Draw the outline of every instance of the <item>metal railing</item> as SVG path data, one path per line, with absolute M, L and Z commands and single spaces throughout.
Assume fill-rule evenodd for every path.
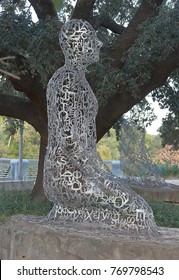
M 26 175 L 27 179 L 28 180 L 35 180 L 37 175 L 38 167 L 38 160 L 32 159 L 28 159 L 28 160 L 27 177 Z
M 19 179 L 19 160 L 15 159 L 0 158 L 0 181 L 18 181 Z M 23 170 L 22 179 L 24 181 L 33 181 L 36 179 L 38 168 L 38 160 L 30 159 L 24 159 L 23 161 L 23 165 L 22 172 Z
M 19 161 L 18 159 L 14 159 L 0 158 L 0 181 L 18 181 L 19 179 Z M 38 167 L 38 160 L 32 159 L 23 159 L 22 178 L 23 181 L 35 181 L 37 175 Z M 105 160 L 104 162 L 115 176 L 119 176 L 120 177 L 123 175 L 121 169 L 120 165 L 120 161 L 114 160 Z
M 12 180 L 11 171 L 10 159 L 2 158 L 0 160 L 0 179 L 1 181 Z

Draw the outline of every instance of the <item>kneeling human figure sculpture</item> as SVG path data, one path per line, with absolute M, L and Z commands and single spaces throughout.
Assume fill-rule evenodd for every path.
M 98 110 L 98 104 L 95 96 L 85 77 L 85 71 L 88 65 L 99 59 L 99 51 L 102 45 L 97 37 L 95 32 L 89 23 L 83 20 L 74 19 L 64 24 L 61 29 L 59 37 L 61 47 L 64 53 L 65 59 L 65 65 L 56 71 L 50 80 L 47 87 L 48 130 L 48 145 L 45 159 L 44 174 L 44 190 L 48 199 L 54 203 L 54 207 L 47 217 L 50 219 L 56 219 L 62 221 L 68 221 L 84 223 L 91 222 L 92 226 L 96 224 L 106 230 L 113 230 L 120 234 L 127 232 L 135 233 L 139 231 L 143 232 L 156 231 L 152 210 L 145 201 L 127 186 L 122 179 L 113 176 L 103 163 L 96 151 L 96 129 L 95 120 Z

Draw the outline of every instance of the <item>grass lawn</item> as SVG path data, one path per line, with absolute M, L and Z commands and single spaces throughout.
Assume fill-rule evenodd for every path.
M 32 200 L 30 198 L 30 191 L 26 190 L 27 191 L 0 191 L 0 222 L 4 222 L 6 219 L 12 215 L 20 214 L 31 215 L 43 216 L 48 214 L 52 207 L 52 205 L 50 202 L 46 202 L 42 203 L 38 201 Z M 158 226 L 171 227 L 179 228 L 179 205 L 171 203 L 159 202 L 154 201 L 149 203 L 153 210 L 156 222 Z
M 24 191 L 0 191 L 0 222 L 4 222 L 6 219 L 12 215 L 20 214 L 31 215 L 35 215 L 40 216 L 47 215 L 50 210 L 51 210 L 52 206 L 50 202 L 45 202 L 43 203 L 35 200 L 31 200 L 30 197 L 30 193 L 29 189 Z

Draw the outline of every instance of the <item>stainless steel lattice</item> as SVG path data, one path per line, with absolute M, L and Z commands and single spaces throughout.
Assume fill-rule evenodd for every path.
M 102 45 L 96 35 L 95 31 L 88 22 L 81 20 L 74 19 L 63 25 L 59 36 L 60 44 L 65 56 L 65 65 L 56 71 L 48 83 L 47 92 L 48 124 L 48 143 L 45 161 L 44 178 L 44 190 L 48 199 L 54 203 L 54 207 L 47 217 L 50 219 L 69 222 L 76 222 L 81 225 L 87 222 L 93 225 L 99 224 L 99 226 L 105 229 L 114 230 L 120 234 L 127 233 L 156 231 L 152 210 L 145 201 L 127 186 L 122 179 L 113 176 L 112 174 L 102 162 L 96 151 L 96 131 L 95 120 L 98 110 L 98 104 L 95 96 L 85 77 L 85 71 L 88 65 L 95 62 L 99 59 L 99 51 Z

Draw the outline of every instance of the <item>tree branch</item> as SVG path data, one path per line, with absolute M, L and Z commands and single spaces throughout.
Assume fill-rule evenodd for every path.
M 72 18 L 83 19 L 88 21 L 90 17 L 91 13 L 92 10 L 95 2 L 95 0 L 77 0 L 77 2 L 72 14 Z
M 17 79 L 19 80 L 20 78 L 14 74 L 0 68 L 0 74 L 7 76 L 12 78 Z
M 116 23 L 116 22 L 106 15 L 107 16 L 97 16 L 92 18 L 92 21 L 90 18 L 90 22 L 95 30 L 96 30 L 101 26 L 106 28 L 110 30 L 115 33 L 121 34 L 125 29 L 125 27 Z
M 9 78 L 9 79 L 13 86 L 15 90 L 19 91 L 24 92 L 29 99 L 34 105 L 39 112 L 44 118 L 45 119 L 47 119 L 46 100 L 46 93 L 45 95 L 46 90 L 41 85 L 39 76 L 37 74 L 33 76 L 29 70 L 28 71 L 28 67 L 26 59 L 21 55 L 16 55 L 15 58 L 15 62 L 17 66 L 18 69 L 20 69 L 20 75 L 19 73 L 20 80 Z
M 156 88 L 161 86 L 165 83 L 167 79 L 170 75 L 172 71 L 179 67 L 179 46 L 178 49 L 177 49 L 167 56 L 164 60 L 159 62 L 154 68 L 154 70 L 151 76 L 151 78 L 149 82 L 145 84 L 140 87 L 140 92 L 144 94 L 147 93 L 147 94 Z
M 21 97 L 5 94 L 0 94 L 0 115 L 4 116 L 11 117 L 24 120 L 28 122 L 30 124 L 40 133 L 41 133 L 43 126 L 43 124 L 39 123 L 39 120 L 38 113 L 32 104 L 29 100 Z
M 30 2 L 34 9 L 36 13 L 38 18 L 43 20 L 47 18 L 47 17 L 51 17 L 55 18 L 56 17 L 57 19 L 57 13 L 56 11 L 53 3 L 52 0 L 27 0 Z
M 128 26 L 123 32 L 119 38 L 119 40 L 116 44 L 111 50 L 110 56 L 111 55 L 114 59 L 115 57 L 114 67 L 121 67 L 122 63 L 127 52 L 132 46 L 137 38 L 140 32 L 139 27 L 141 23 L 155 16 L 159 13 L 159 6 L 165 1 L 163 0 L 143 0 L 140 7 L 131 21 Z
M 101 26 L 106 28 L 110 30 L 115 33 L 121 34 L 124 31 L 125 27 L 116 23 L 116 22 L 106 15 L 107 16 L 94 16 L 96 17 L 91 16 L 91 14 L 95 1 L 96 0 L 78 0 L 74 9 L 72 16 L 72 18 L 76 18 L 88 20 L 96 31 L 100 26 Z
M 16 75 L 5 70 L 0 68 L 0 74 L 16 79 L 20 80 L 19 79 L 21 78 Z M 1 57 L 0 59 L 0 63 L 6 66 L 10 64 L 9 63 L 8 61 L 12 59 L 16 59 L 15 58 L 14 56 L 8 56 L 4 57 Z
M 127 87 L 119 86 L 118 92 L 116 89 L 116 94 L 111 97 L 108 101 L 106 106 L 100 108 L 97 117 L 97 132 L 98 140 L 102 138 L 102 137 L 115 123 L 122 115 L 131 109 L 134 105 L 140 101 L 146 96 L 153 90 L 158 87 L 162 86 L 170 75 L 175 69 L 179 67 L 179 48 L 169 55 L 164 60 L 159 62 L 155 67 L 150 80 L 139 88 L 139 93 L 134 97 L 133 93 L 126 88 Z M 109 116 L 109 111 L 110 113 L 110 119 Z

